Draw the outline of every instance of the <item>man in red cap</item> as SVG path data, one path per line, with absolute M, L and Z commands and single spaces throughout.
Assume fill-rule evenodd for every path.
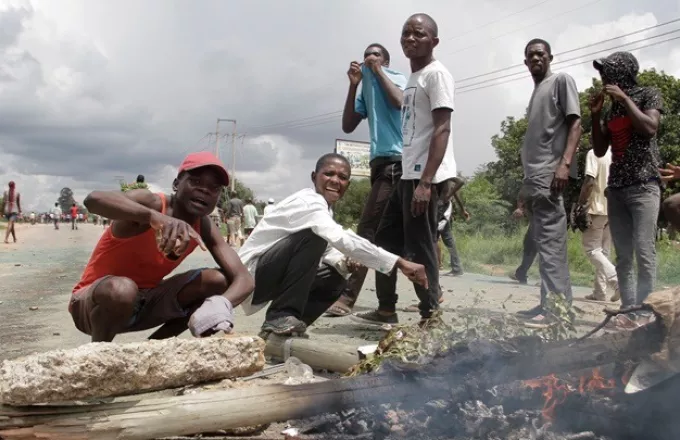
M 229 182 L 228 172 L 217 157 L 207 152 L 191 153 L 185 158 L 173 183 L 174 194 L 153 193 L 146 189 L 137 189 L 125 192 L 115 191 L 93 191 L 83 201 L 89 212 L 111 219 L 112 223 L 99 240 L 70 300 L 69 309 L 77 329 L 91 336 L 93 342 L 111 342 L 117 334 L 145 330 L 160 326 L 149 338 L 162 339 L 177 336 L 189 328 L 195 337 L 207 336 L 221 330 L 229 333 L 234 325 L 233 309 L 253 291 L 254 280 L 234 251 L 224 241 L 219 231 L 208 216 L 214 210 L 223 189 Z M 218 269 L 196 269 L 166 277 L 198 246 L 211 252 Z

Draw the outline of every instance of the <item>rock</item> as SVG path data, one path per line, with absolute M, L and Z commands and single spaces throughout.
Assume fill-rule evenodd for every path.
M 36 306 L 32 306 L 28 308 L 30 309 L 28 310 L 33 311 L 37 311 L 39 308 Z
M 11 405 L 26 405 L 118 396 L 178 387 L 229 378 L 248 376 L 262 369 L 264 365 L 264 341 L 257 337 L 217 337 L 194 339 L 171 339 L 122 344 L 112 343 L 90 343 L 71 350 L 57 350 L 4 361 L 0 366 L 0 403 Z

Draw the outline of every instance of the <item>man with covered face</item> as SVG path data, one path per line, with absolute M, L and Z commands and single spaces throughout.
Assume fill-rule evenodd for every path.
M 616 269 L 621 293 L 622 307 L 638 305 L 652 292 L 655 283 L 656 267 L 655 233 L 660 201 L 661 179 L 659 169 L 661 162 L 656 136 L 663 111 L 663 98 L 656 88 L 640 86 L 637 81 L 639 66 L 637 59 L 630 52 L 617 52 L 593 62 L 595 69 L 599 71 L 602 79 L 603 89 L 592 97 L 590 103 L 593 121 L 592 136 L 595 155 L 603 157 L 611 144 L 612 158 L 607 192 L 608 208 L 611 234 L 617 257 Z M 621 316 L 616 324 L 622 327 L 634 327 L 640 324 L 640 315 Z M 637 284 L 633 279 L 633 256 L 637 261 Z M 610 108 L 602 115 L 606 96 L 611 101 Z

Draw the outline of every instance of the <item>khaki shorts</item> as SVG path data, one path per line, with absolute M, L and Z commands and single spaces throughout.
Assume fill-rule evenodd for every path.
M 161 325 L 171 320 L 188 316 L 194 311 L 181 308 L 176 296 L 187 284 L 192 282 L 204 269 L 195 269 L 166 278 L 157 287 L 148 289 L 139 289 L 132 318 L 122 333 L 147 330 Z M 76 328 L 86 334 L 91 335 L 92 328 L 91 313 L 95 305 L 92 295 L 100 283 L 112 276 L 104 276 L 93 283 L 74 292 L 70 301 L 69 308 Z
M 236 235 L 240 232 L 241 226 L 241 218 L 239 217 L 230 217 L 227 221 L 228 233 L 231 235 Z

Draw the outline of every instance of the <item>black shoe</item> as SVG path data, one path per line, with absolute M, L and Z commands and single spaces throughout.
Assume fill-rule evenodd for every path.
M 518 315 L 523 318 L 532 318 L 545 313 L 540 305 L 531 309 L 523 311 L 516 312 L 516 315 Z
M 377 309 L 373 311 L 359 314 L 351 315 L 350 319 L 358 323 L 371 325 L 374 326 L 381 326 L 387 324 L 394 325 L 398 325 L 398 317 L 396 313 L 389 315 L 385 315 L 381 314 Z
M 261 328 L 261 334 L 266 333 L 273 333 L 282 336 L 293 336 L 305 334 L 307 327 L 305 323 L 292 316 L 285 316 L 271 320 L 265 321 Z
M 510 279 L 518 282 L 519 284 L 526 285 L 528 284 L 528 279 L 529 278 L 520 276 L 515 272 L 514 274 L 510 274 L 509 277 Z

